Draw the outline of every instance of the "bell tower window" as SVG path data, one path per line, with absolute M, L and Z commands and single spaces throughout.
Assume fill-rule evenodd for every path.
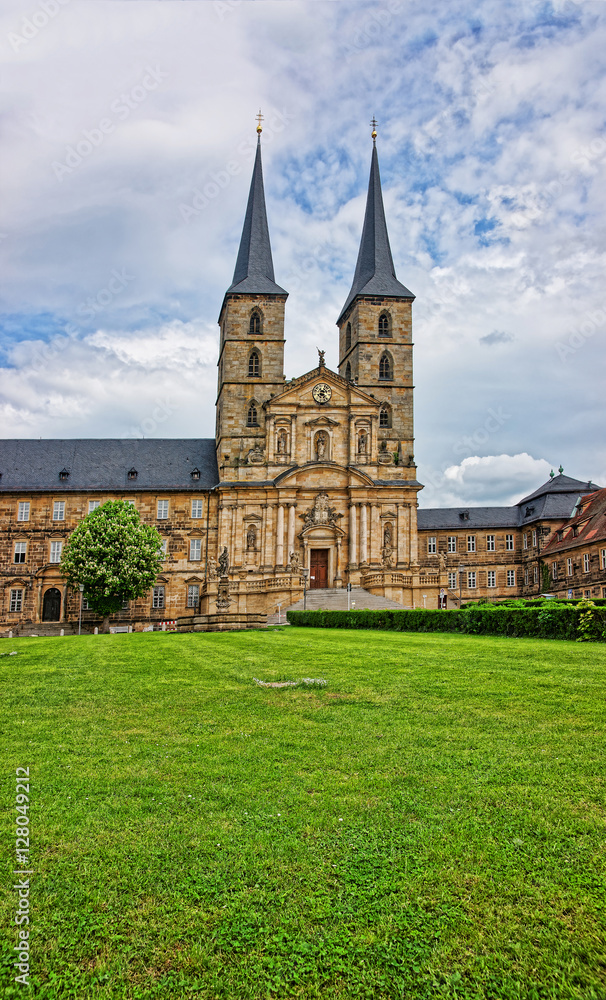
M 261 317 L 258 311 L 254 310 L 250 317 L 249 330 L 249 335 L 259 335 L 261 332 Z
M 385 405 L 381 407 L 379 418 L 379 427 L 391 427 L 391 410 L 389 406 Z
M 351 366 L 350 362 L 347 362 L 345 374 L 345 377 L 347 381 L 351 381 L 352 377 L 352 373 Z
M 390 328 L 389 317 L 387 313 L 382 313 L 379 318 L 378 325 L 378 335 L 381 337 L 390 337 Z
M 258 378 L 261 374 L 261 360 L 259 352 L 257 350 L 253 350 L 249 356 L 248 369 L 248 377 L 253 377 Z
M 384 352 L 380 359 L 379 368 L 379 380 L 393 380 L 393 367 L 390 355 L 386 352 Z
M 351 348 L 352 333 L 351 328 L 351 323 L 348 322 L 346 329 L 345 340 L 345 352 L 349 351 Z
M 258 421 L 258 416 L 256 403 L 254 401 L 250 403 L 247 412 L 247 426 L 251 427 L 255 427 L 259 426 Z

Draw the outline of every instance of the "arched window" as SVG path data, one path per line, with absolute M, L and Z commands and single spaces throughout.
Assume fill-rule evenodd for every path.
M 249 332 L 250 335 L 257 335 L 261 333 L 261 317 L 258 311 L 253 311 L 250 317 Z
M 253 350 L 249 356 L 248 371 L 248 377 L 260 377 L 261 373 L 261 360 L 259 352 L 257 350 Z
M 345 374 L 345 377 L 347 381 L 351 381 L 352 377 L 352 373 L 351 366 L 350 362 L 347 362 Z
M 389 317 L 387 313 L 382 313 L 379 318 L 378 325 L 378 335 L 381 337 L 386 337 L 390 336 L 390 328 Z
M 379 370 L 379 380 L 393 380 L 393 370 L 391 356 L 386 352 L 384 352 L 380 359 Z
M 351 327 L 351 323 L 348 322 L 346 329 L 345 342 L 345 350 L 347 353 L 351 348 L 351 333 L 352 335 Z
M 252 401 L 249 406 L 247 412 L 247 426 L 258 426 L 258 419 L 257 406 L 255 401 Z
M 379 427 L 391 427 L 391 408 L 386 404 L 381 407 L 379 418 Z

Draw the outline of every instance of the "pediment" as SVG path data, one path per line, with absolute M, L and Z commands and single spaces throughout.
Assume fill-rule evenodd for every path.
M 204 584 L 204 579 L 198 576 L 191 576 L 186 578 L 184 582 L 189 585 L 196 584 Z
M 281 487 L 294 485 L 305 488 L 324 489 L 328 484 L 332 488 L 345 488 L 349 486 L 374 486 L 374 481 L 367 475 L 359 470 L 351 467 L 344 467 L 331 462 L 313 462 L 293 469 L 291 468 L 280 474 L 274 481 L 275 485 Z
M 253 513 L 249 513 L 243 517 L 243 521 L 248 522 L 262 522 L 262 517 L 258 515 Z
M 264 405 L 265 409 L 270 413 L 283 406 L 296 405 L 308 405 L 320 410 L 329 409 L 333 406 L 354 405 L 372 406 L 378 409 L 381 404 L 376 398 L 358 388 L 354 383 L 349 382 L 333 371 L 324 367 L 319 367 L 293 380 L 278 394 L 270 398 Z M 327 383 L 331 388 L 333 395 L 329 403 L 319 405 L 313 398 L 312 390 L 319 382 Z

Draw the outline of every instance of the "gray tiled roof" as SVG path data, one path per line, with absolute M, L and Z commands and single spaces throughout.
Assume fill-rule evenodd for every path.
M 357 295 L 380 296 L 414 299 L 413 293 L 397 280 L 389 242 L 382 196 L 377 150 L 373 145 L 372 159 L 365 215 L 359 252 L 352 286 L 337 324 Z
M 47 491 L 62 492 L 104 490 L 126 492 L 130 491 L 174 489 L 203 490 L 216 486 L 219 480 L 214 439 L 83 439 L 43 440 L 0 440 L 0 492 L 15 491 Z M 191 479 L 191 471 L 200 469 L 200 479 Z M 137 471 L 137 478 L 129 481 L 128 472 L 132 469 Z M 62 481 L 58 474 L 65 469 L 70 475 Z
M 519 513 L 517 507 L 461 507 L 457 508 L 441 508 L 419 509 L 417 513 L 418 528 L 423 530 L 430 529 L 468 529 L 493 527 L 497 528 L 516 527 L 518 523 Z M 461 514 L 468 514 L 468 518 L 463 518 Z
M 577 480 L 562 474 L 560 474 L 550 479 L 535 491 L 518 502 L 518 506 L 529 503 L 530 501 L 546 494 L 562 493 L 579 494 L 595 491 L 598 487 L 590 482 Z
M 260 142 L 258 142 L 254 167 L 242 235 L 232 283 L 226 294 L 232 293 L 287 294 L 275 281 L 264 192 Z

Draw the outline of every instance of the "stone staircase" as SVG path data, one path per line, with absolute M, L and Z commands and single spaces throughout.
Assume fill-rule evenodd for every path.
M 341 589 L 315 589 L 307 591 L 306 610 L 348 610 L 348 594 L 345 588 Z M 404 606 L 397 602 L 384 597 L 373 595 L 361 587 L 353 587 L 350 596 L 350 607 L 355 610 L 366 609 L 397 609 L 402 610 Z M 303 610 L 303 599 L 281 611 L 284 619 L 285 610 Z

